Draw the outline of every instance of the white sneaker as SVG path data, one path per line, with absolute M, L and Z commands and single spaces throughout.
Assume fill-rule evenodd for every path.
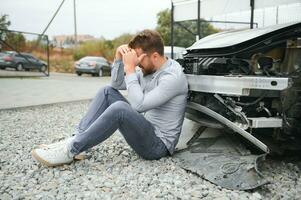
M 35 149 L 31 152 L 33 157 L 38 161 L 45 165 L 50 167 L 65 164 L 71 163 L 73 161 L 73 157 L 74 157 L 70 151 L 69 152 L 68 143 L 67 145 L 63 143 L 60 144 L 56 143 L 56 145 L 53 145 L 52 148 L 41 148 Z
M 66 145 L 67 147 L 70 143 L 75 137 L 76 136 L 72 136 L 72 137 L 67 138 L 57 142 L 50 144 L 46 145 L 48 144 L 42 144 L 37 147 L 40 148 L 49 148 L 47 149 L 51 148 L 54 148 L 61 145 Z

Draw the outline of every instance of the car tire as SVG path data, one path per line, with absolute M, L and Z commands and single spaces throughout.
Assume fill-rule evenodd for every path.
M 103 71 L 104 70 L 100 69 L 98 75 L 100 77 L 104 76 L 103 75 Z
M 47 66 L 46 65 L 42 65 L 40 69 L 40 72 L 46 72 Z
M 16 66 L 16 70 L 19 71 L 23 71 L 24 69 L 24 68 L 22 63 L 18 63 Z
M 0 67 L 1 70 L 5 70 L 7 68 L 3 67 Z
M 77 71 L 77 75 L 80 76 L 83 74 L 78 72 Z

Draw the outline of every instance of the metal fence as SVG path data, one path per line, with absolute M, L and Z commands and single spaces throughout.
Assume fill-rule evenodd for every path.
M 35 33 L 26 32 L 10 30 L 0 29 L 0 77 L 7 77 L 11 76 L 15 77 L 32 76 L 49 76 L 49 69 L 50 65 L 49 60 L 49 40 L 47 35 L 43 35 Z

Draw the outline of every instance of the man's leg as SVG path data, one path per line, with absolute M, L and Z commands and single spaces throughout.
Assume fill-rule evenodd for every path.
M 86 130 L 111 104 L 117 101 L 122 101 L 127 102 L 127 101 L 118 90 L 115 89 L 110 86 L 105 86 L 99 90 L 91 102 L 89 106 L 88 110 L 84 116 L 80 121 L 77 127 L 77 130 L 71 135 L 73 136 Z M 48 145 L 44 144 L 39 145 L 39 147 L 44 148 L 52 148 L 58 145 L 68 143 L 74 138 L 72 137 L 71 137 L 64 140 L 54 143 Z
M 95 96 L 89 106 L 88 110 L 82 119 L 81 119 L 79 124 L 77 128 L 77 132 L 80 133 L 86 130 L 103 112 L 112 104 L 117 101 L 122 101 L 127 102 L 127 101 L 118 90 L 115 89 L 110 86 L 106 86 L 106 87 L 100 89 Z
M 77 134 L 71 143 L 70 148 L 71 153 L 75 155 L 92 147 L 104 141 L 110 136 L 118 129 L 119 129 L 122 134 L 129 145 L 141 156 L 146 159 L 158 159 L 164 156 L 169 155 L 168 151 L 161 139 L 157 137 L 155 133 L 154 128 L 150 122 L 145 119 L 143 115 L 134 110 L 129 104 L 123 101 L 117 101 L 109 106 L 90 126 L 88 129 L 81 133 Z
M 72 162 L 74 158 L 74 156 L 102 142 L 114 133 L 119 128 L 127 142 L 139 155 L 146 159 L 153 160 L 169 155 L 169 153 L 163 142 L 156 136 L 153 125 L 145 119 L 143 115 L 134 110 L 127 102 L 121 101 L 117 101 L 108 107 L 104 111 L 86 130 L 78 134 L 73 138 L 69 144 L 63 143 L 52 148 L 44 148 L 34 149 L 32 152 L 33 157 L 40 162 L 48 166 L 55 166 Z

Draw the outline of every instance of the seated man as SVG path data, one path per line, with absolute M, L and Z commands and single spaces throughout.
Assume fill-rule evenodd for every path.
M 89 109 L 78 125 L 77 133 L 72 137 L 56 143 L 42 146 L 32 151 L 33 157 L 40 162 L 48 166 L 54 166 L 72 162 L 75 156 L 102 142 L 112 135 L 118 128 L 126 141 L 134 150 L 138 154 L 143 158 L 149 160 L 156 159 L 173 154 L 176 145 L 178 141 L 182 126 L 184 117 L 188 87 L 187 81 L 181 66 L 175 61 L 164 56 L 164 45 L 161 37 L 157 32 L 149 30 L 144 30 L 133 38 L 128 45 L 123 45 L 117 48 L 114 63 L 112 67 L 111 86 L 100 89 L 89 106 Z M 122 96 L 118 89 L 128 89 L 128 100 Z M 136 66 L 139 66 L 138 70 L 136 70 Z

